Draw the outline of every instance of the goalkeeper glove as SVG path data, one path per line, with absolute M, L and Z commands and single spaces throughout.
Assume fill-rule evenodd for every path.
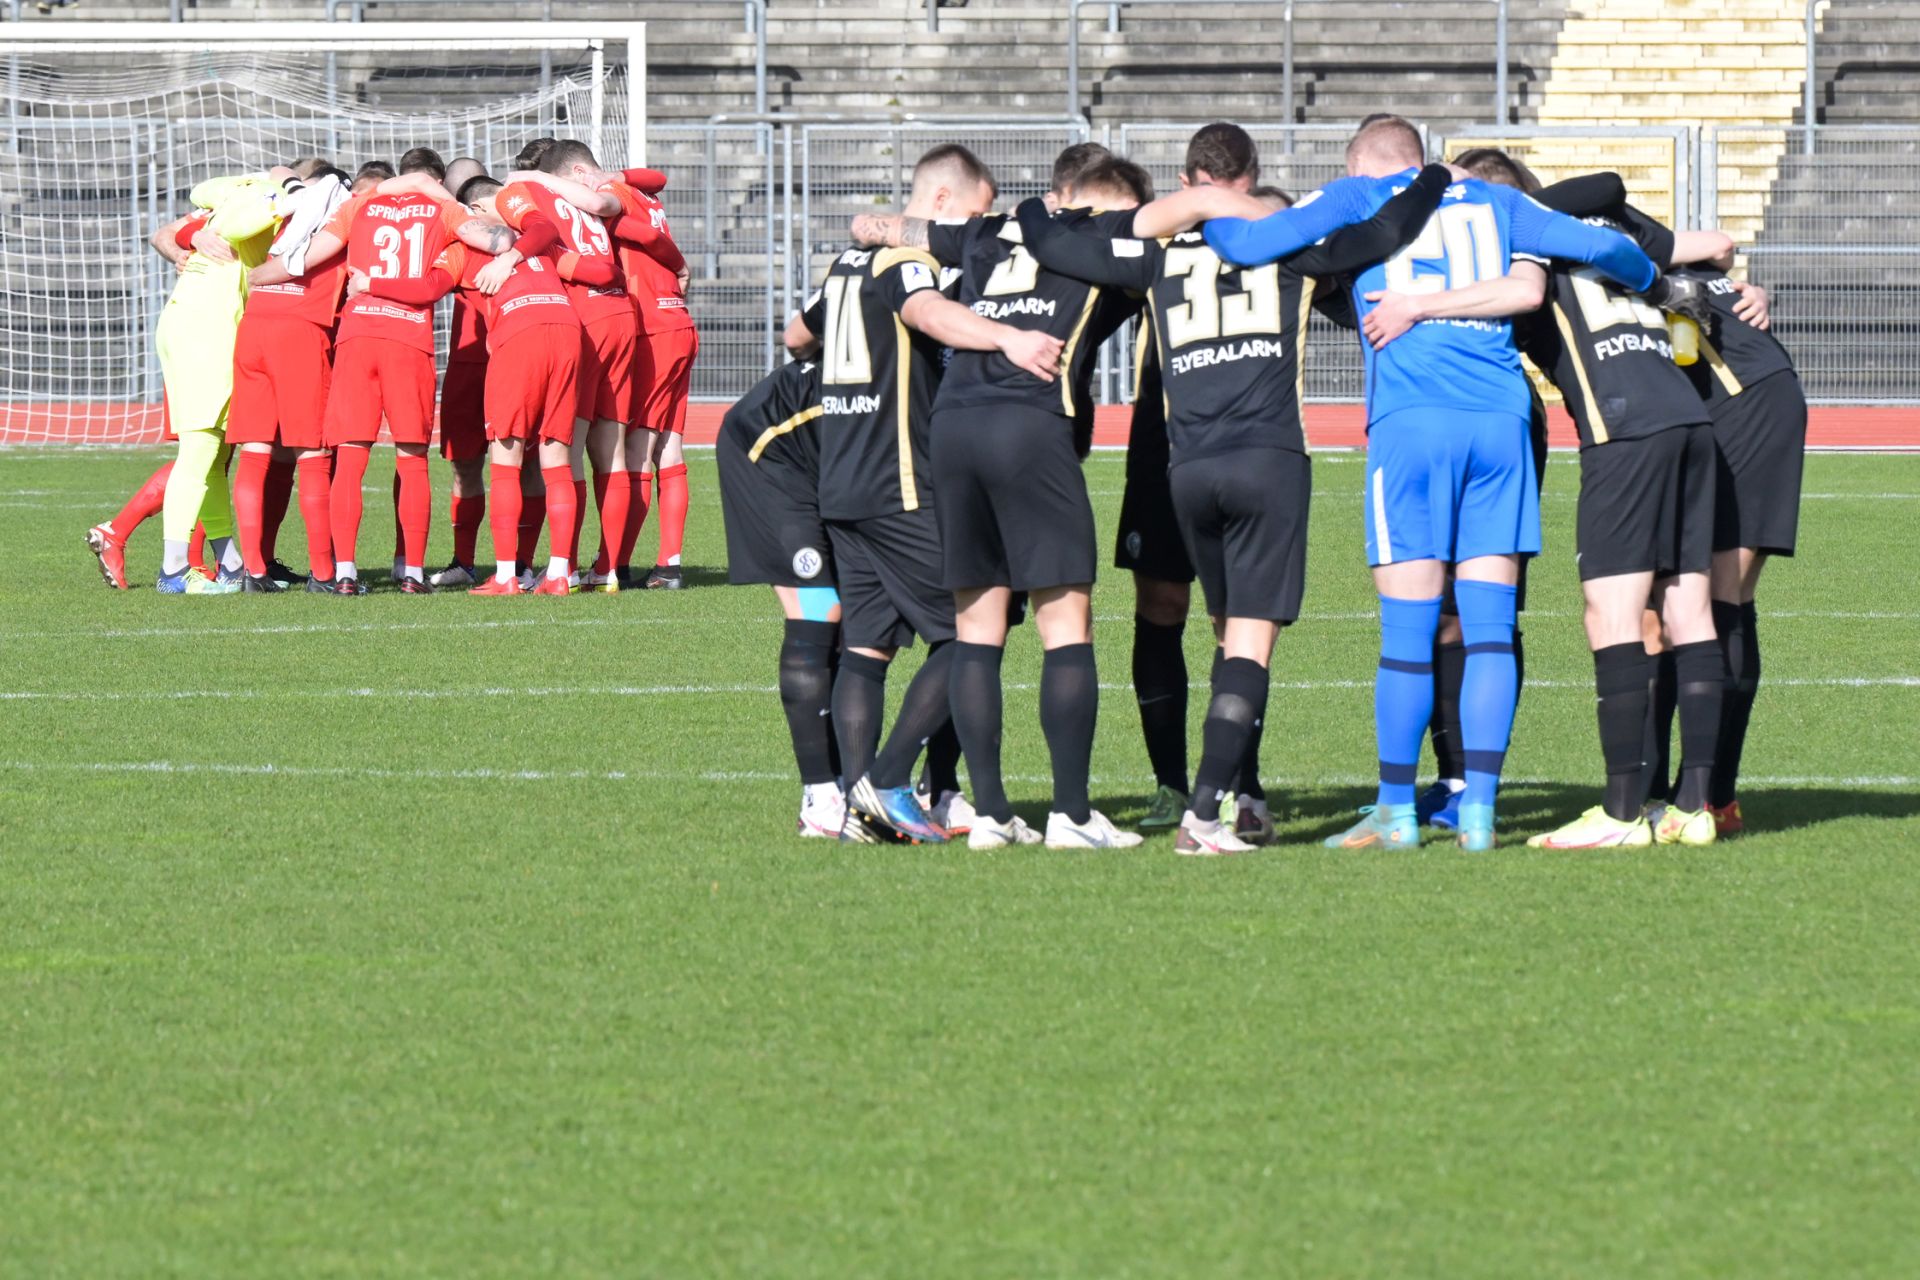
M 1656 306 L 1664 310 L 1684 317 L 1704 326 L 1710 323 L 1711 307 L 1708 294 L 1703 282 L 1693 277 L 1667 274 L 1659 276 L 1643 295 Z

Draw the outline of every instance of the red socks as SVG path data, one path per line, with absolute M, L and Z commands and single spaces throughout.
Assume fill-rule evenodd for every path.
M 205 558 L 206 530 L 202 523 L 196 522 L 190 538 L 189 553 L 189 565 L 201 570 L 204 575 L 211 577 L 217 573 L 217 566 L 208 565 Z
M 325 454 L 301 458 L 297 463 L 300 507 L 307 533 L 309 572 L 321 581 L 332 581 L 334 574 L 329 507 L 333 459 Z
M 295 465 L 293 461 L 274 460 L 270 463 L 265 482 L 261 543 L 262 556 L 269 563 L 276 558 L 277 536 L 289 507 L 294 483 Z
M 528 493 L 524 487 L 520 490 L 520 539 L 515 557 L 521 568 L 534 568 L 534 553 L 540 550 L 540 527 L 547 522 L 547 495 L 543 493 Z M 520 482 L 525 483 L 529 472 L 540 471 L 540 459 L 533 454 L 537 444 L 531 439 L 526 444 L 526 460 L 520 464 Z
M 522 559 L 521 525 L 523 509 L 519 466 L 490 462 L 492 490 L 488 514 L 496 562 L 512 563 Z M 523 558 L 531 558 L 532 548 L 527 546 Z M 480 499 L 466 499 L 477 503 Z
M 587 484 L 584 478 L 571 480 L 570 486 L 574 497 L 575 513 L 572 538 L 568 545 L 569 549 L 568 561 L 571 569 L 577 570 L 579 562 L 579 544 L 582 533 L 586 508 Z
M 267 572 L 267 562 L 262 547 L 262 536 L 266 491 L 272 456 L 266 451 L 242 450 L 239 455 L 232 491 L 232 506 L 245 572 L 263 578 Z
M 599 576 L 608 575 L 625 539 L 631 501 L 632 486 L 626 471 L 596 472 L 593 481 L 597 509 L 599 513 L 601 538 L 599 550 L 592 571 Z
M 617 566 L 629 569 L 636 546 L 639 534 L 644 526 L 649 510 L 654 475 L 647 471 L 628 471 L 631 481 L 630 502 L 626 529 L 617 558 Z
M 676 464 L 659 470 L 660 539 L 657 564 L 664 565 L 674 563 L 681 553 L 688 508 L 688 495 L 687 469 L 684 464 Z
M 363 515 L 362 485 L 369 461 L 370 446 L 344 445 L 336 449 L 330 489 L 330 517 L 332 554 L 337 560 L 341 551 L 346 551 L 348 560 L 357 561 L 357 538 Z
M 161 466 L 147 478 L 110 522 L 116 539 L 123 544 L 141 523 L 159 512 L 163 504 L 166 484 L 174 464 L 170 461 Z
M 471 567 L 475 562 L 478 532 L 486 511 L 486 496 L 477 494 L 469 496 L 454 495 L 450 501 L 450 517 L 454 533 L 454 560 L 459 564 Z M 516 470 L 513 486 L 516 496 L 514 505 L 516 524 L 520 505 L 517 500 L 518 483 Z M 498 468 L 494 476 L 498 484 Z
M 562 555 L 566 548 L 577 546 L 579 504 L 576 500 L 576 482 L 572 480 L 570 466 L 542 467 L 542 474 L 547 487 L 546 504 L 549 529 L 549 558 Z M 584 482 L 579 482 L 580 491 L 584 491 Z
M 427 455 L 396 452 L 396 474 L 399 480 L 399 519 L 402 536 L 403 564 L 424 568 L 430 527 L 431 485 Z

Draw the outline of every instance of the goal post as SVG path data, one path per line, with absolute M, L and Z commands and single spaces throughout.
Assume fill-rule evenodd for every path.
M 547 134 L 580 138 L 608 165 L 645 163 L 645 24 L 636 22 L 512 22 L 453 24 L 410 22 L 356 24 L 316 22 L 128 23 L 0 27 L 0 405 L 0 443 L 137 443 L 160 438 L 163 394 L 152 334 L 176 273 L 147 243 L 154 229 L 187 212 L 187 193 L 202 179 L 318 155 L 350 172 L 367 159 L 394 161 L 411 146 L 431 146 L 448 158 L 469 154 L 501 173 L 527 139 Z

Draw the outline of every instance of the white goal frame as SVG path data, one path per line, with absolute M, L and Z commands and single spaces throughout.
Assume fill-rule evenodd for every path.
M 85 24 L 83 38 L 76 38 L 74 26 L 9 24 L 0 33 L 0 55 L 68 53 L 96 54 L 117 49 L 216 47 L 230 52 L 247 53 L 357 51 L 481 50 L 504 47 L 534 51 L 588 51 L 594 73 L 590 120 L 597 144 L 604 142 L 604 72 L 610 68 L 625 69 L 628 89 L 628 136 L 623 146 L 606 150 L 622 156 L 628 168 L 645 165 L 646 24 L 642 22 L 513 21 L 460 24 L 405 21 L 373 23 L 346 23 L 315 21 L 232 22 L 179 24 L 168 22 L 110 22 Z
M 24 166 L 31 147 L 22 140 L 68 135 L 120 148 L 120 159 L 146 171 L 145 211 L 136 181 L 127 210 L 110 215 L 145 237 L 162 213 L 154 204 L 160 171 L 173 183 L 172 127 L 202 128 L 200 117 L 142 96 L 149 67 L 160 85 L 182 70 L 187 93 L 253 93 L 266 112 L 254 128 L 278 127 L 280 107 L 317 128 L 319 147 L 334 149 L 353 130 L 386 129 L 411 118 L 427 130 L 454 127 L 463 119 L 509 118 L 565 96 L 570 131 L 611 166 L 636 167 L 646 164 L 646 23 L 512 21 L 453 24 L 407 21 L 372 23 L 235 21 L 196 23 L 7 24 L 0 32 L 0 143 L 30 205 L 38 189 Z M 43 243 L 57 250 L 66 232 L 47 230 L 48 213 L 36 208 L 0 234 L 0 282 L 6 310 L 0 329 L 0 444 L 131 444 L 158 438 L 163 409 L 153 335 L 171 285 L 171 273 L 137 246 L 132 273 L 99 290 L 85 274 L 25 284 L 15 274 Z M 442 106 L 438 94 L 396 114 L 360 104 L 345 88 L 358 81 L 335 74 L 340 62 L 382 67 L 381 53 L 405 65 L 436 64 L 443 53 L 454 59 L 476 54 L 543 71 L 539 93 Z M 64 64 L 79 68 L 78 97 L 42 88 Z M 121 64 L 134 91 L 119 118 Z M 83 190 L 78 198 L 100 206 L 101 195 Z M 558 64 L 568 68 L 564 79 L 544 73 Z

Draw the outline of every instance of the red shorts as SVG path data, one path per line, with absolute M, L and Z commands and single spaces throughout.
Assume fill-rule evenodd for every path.
M 692 369 L 698 350 L 698 330 L 691 325 L 682 328 L 645 335 L 641 341 L 645 349 L 634 412 L 629 420 L 634 427 L 684 434 Z
M 542 438 L 568 444 L 573 442 L 578 392 L 578 371 L 581 351 L 579 331 L 568 325 L 540 324 L 525 329 L 492 352 L 485 368 L 486 433 L 489 440 Z
M 296 449 L 323 448 L 323 420 L 330 385 L 332 344 L 329 330 L 292 316 L 250 315 L 243 317 L 236 338 L 233 388 L 226 438 L 231 443 L 269 443 Z
M 584 340 L 591 353 L 592 368 L 582 376 L 580 417 L 590 421 L 605 419 L 625 424 L 635 392 L 635 349 L 638 342 L 637 319 L 630 313 L 605 316 L 584 329 Z
M 471 361 L 449 362 L 442 380 L 439 413 L 442 456 L 450 461 L 484 456 L 487 444 L 485 394 L 487 362 Z
M 408 344 L 377 337 L 350 338 L 336 346 L 333 375 L 325 419 L 325 443 L 331 447 L 351 443 L 372 443 L 378 439 L 383 415 L 395 444 L 425 445 L 431 442 L 436 374 L 432 355 Z

